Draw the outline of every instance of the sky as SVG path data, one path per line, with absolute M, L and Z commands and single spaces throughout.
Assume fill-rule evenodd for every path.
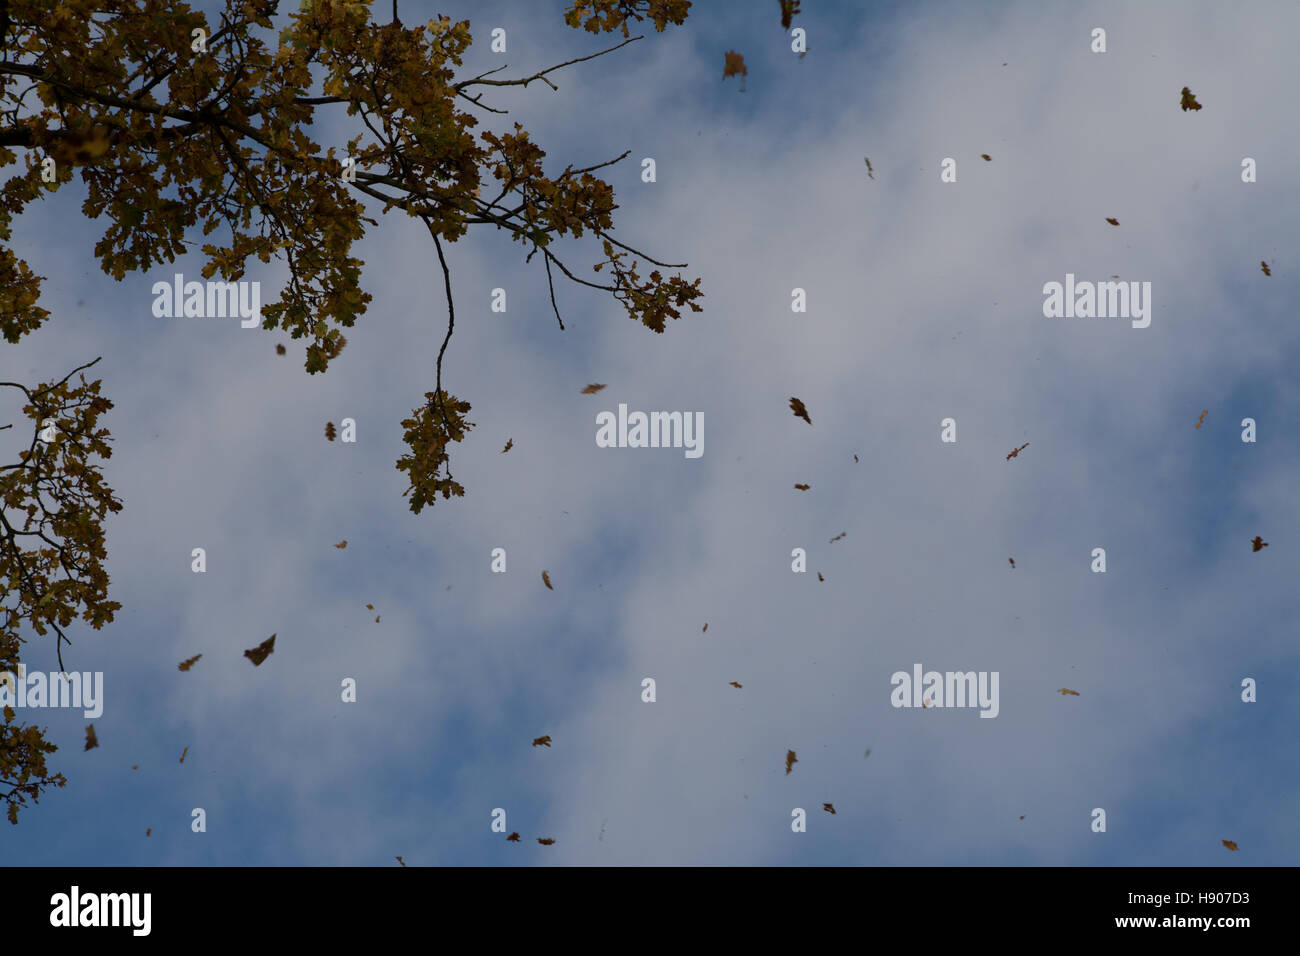
M 85 752 L 81 710 L 26 711 L 60 747 L 48 764 L 69 779 L 5 828 L 0 858 L 23 865 L 452 865 L 1011 865 L 1290 865 L 1300 857 L 1297 673 L 1299 343 L 1294 49 L 1297 3 L 806 3 L 792 25 L 806 30 L 807 56 L 795 54 L 773 3 L 695 2 L 685 23 L 551 76 L 557 87 L 489 88 L 478 131 L 523 125 L 546 152 L 547 174 L 631 155 L 601 173 L 616 191 L 615 237 L 701 281 L 701 306 L 653 334 L 607 295 L 556 277 L 557 326 L 541 261 L 486 227 L 446 245 L 457 316 L 443 377 L 476 426 L 451 454 L 465 496 L 409 512 L 401 424 L 430 392 L 447 317 L 438 258 L 422 226 L 390 213 L 355 248 L 372 301 L 325 375 L 307 375 L 301 339 L 224 320 L 154 317 L 152 284 L 199 277 L 201 254 L 114 282 L 92 256 L 107 223 L 84 220 L 79 178 L 16 219 L 12 247 L 42 276 L 46 326 L 0 351 L 0 380 L 49 381 L 98 356 L 114 452 L 102 471 L 125 508 L 106 522 L 112 625 L 71 628 L 68 668 L 105 675 L 98 748 Z M 522 76 L 621 42 L 564 26 L 561 3 L 478 2 L 446 7 L 402 1 L 402 20 L 469 19 L 474 41 L 457 76 Z M 1046 317 L 1044 285 L 1067 278 L 1150 282 L 1151 320 Z M 597 446 L 597 416 L 620 406 L 703 416 L 703 451 Z M 996 718 L 973 707 L 894 707 L 892 675 L 924 669 L 999 675 Z M 346 116 L 320 111 L 311 132 L 325 146 L 356 135 Z M 584 278 L 600 251 L 585 239 L 551 247 Z M 58 670 L 52 641 L 25 632 L 28 669 Z M 274 302 L 287 270 L 252 262 L 247 276 Z M 721 76 L 727 50 L 745 56 L 745 86 Z M 356 442 L 326 441 L 325 422 L 356 421 Z M 275 652 L 257 668 L 242 653 L 276 633 Z M 0 421 L 22 416 L 12 389 L 0 396 Z M 16 429 L 0 433 L 2 460 L 13 461 Z M 520 843 L 492 830 L 497 807 Z M 207 572 L 191 572 L 193 548 L 206 549 Z M 492 573 L 492 549 L 506 549 L 507 572 Z M 495 27 L 506 30 L 506 53 L 488 48 Z M 1188 86 L 1204 109 L 1178 108 Z

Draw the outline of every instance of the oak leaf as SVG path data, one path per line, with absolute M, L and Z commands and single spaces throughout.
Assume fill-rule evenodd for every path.
M 811 485 L 805 484 L 795 483 L 794 488 L 798 490 L 809 490 Z
M 334 424 L 331 422 L 327 422 L 325 428 L 325 436 L 328 441 L 334 441 L 336 436 L 336 430 Z
M 183 764 L 188 751 L 188 745 L 183 750 L 182 754 L 180 757 L 179 763 Z
M 1197 429 L 1199 429 L 1203 423 L 1205 417 L 1208 413 L 1208 410 L 1203 410 L 1199 417 L 1198 421 L 1195 427 Z
M 1013 570 L 1015 567 L 1015 563 L 1013 558 L 1009 558 L 1010 565 Z
M 184 672 L 189 671 L 192 667 L 202 656 L 201 653 L 191 658 L 184 661 L 178 665 L 178 670 Z
M 594 394 L 600 391 L 606 387 L 606 384 L 590 384 L 581 390 L 581 394 Z
M 987 154 L 981 154 L 981 158 L 982 158 L 986 161 L 992 162 L 991 161 L 991 156 Z
M 545 846 L 553 845 L 556 841 L 552 838 L 538 838 L 538 843 Z
M 532 746 L 542 746 L 551 747 L 551 737 L 548 735 L 534 739 L 532 742 Z
M 733 76 L 741 76 L 741 91 L 744 91 L 745 78 L 748 72 L 743 59 L 742 55 L 734 51 L 727 51 L 724 55 L 724 68 L 723 79 Z
M 783 29 L 788 30 L 791 28 L 792 17 L 800 12 L 800 4 L 801 0 L 779 0 L 781 11 L 781 21 Z
M 1063 695 L 1068 695 L 1079 696 L 1079 692 L 1066 688 L 1060 688 L 1057 692 Z
M 395 858 L 403 867 L 407 867 L 405 863 L 402 856 L 396 856 Z
M 798 762 L 795 751 L 791 750 L 788 750 L 785 760 L 785 771 L 786 775 L 790 774 L 794 763 Z
M 1238 847 L 1235 841 L 1227 840 L 1221 840 L 1222 844 L 1231 851 L 1237 851 Z
M 832 803 L 823 803 L 823 809 L 827 812 L 833 815 L 837 813 Z
M 1269 267 L 1265 261 L 1261 260 L 1261 271 L 1267 276 L 1271 276 L 1271 271 Z
M 282 355 L 286 354 L 286 347 L 282 344 L 277 344 L 275 347 L 276 352 L 278 355 Z
M 334 545 L 335 548 L 340 549 L 346 549 L 348 541 L 345 539 Z
M 868 158 L 864 157 L 864 161 L 866 165 L 868 172 L 869 178 L 874 179 L 873 171 L 872 166 Z
M 738 689 L 742 689 L 743 685 L 736 681 L 732 681 L 728 683 L 734 687 Z
M 88 751 L 99 746 L 99 743 L 92 723 L 86 726 L 85 739 L 85 745 L 84 750 Z
M 276 637 L 275 633 L 266 640 L 259 644 L 256 648 L 245 650 L 243 655 L 252 661 L 255 666 L 259 666 L 273 652 Z
M 520 835 L 517 831 L 510 834 L 506 837 L 507 842 L 520 842 Z
M 1023 445 L 1015 449 L 1010 453 L 1006 456 L 1006 460 L 1010 460 L 1010 459 L 1018 456 L 1018 455 L 1023 449 L 1028 447 L 1029 443 L 1028 442 Z
M 803 402 L 799 398 L 792 397 L 790 400 L 790 407 L 796 417 L 803 418 L 808 424 L 812 424 L 807 410 Z
M 507 440 L 507 442 L 504 448 L 503 447 L 502 453 L 508 452 L 513 446 L 513 438 Z
M 1197 102 L 1194 94 L 1186 86 L 1181 89 L 1181 99 L 1180 103 L 1182 111 L 1194 110 L 1198 111 L 1202 109 L 1202 105 Z
M 1119 221 L 1115 218 L 1107 217 L 1105 221 L 1114 226 L 1118 226 L 1120 225 Z
M 841 532 L 840 534 L 830 539 L 830 543 L 833 543 L 845 537 L 847 532 Z
M 549 590 L 554 590 L 550 580 L 548 572 L 544 569 L 541 574 L 544 584 Z
M 1252 541 L 1252 553 L 1260 551 L 1263 548 L 1269 546 L 1268 542 L 1264 542 L 1260 536 L 1256 536 Z

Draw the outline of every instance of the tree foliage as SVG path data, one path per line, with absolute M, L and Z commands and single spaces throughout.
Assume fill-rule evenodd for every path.
M 409 450 L 396 463 L 408 476 L 412 512 L 465 491 L 451 476 L 450 447 L 468 436 L 470 403 L 443 389 L 443 359 L 454 330 L 455 312 L 443 242 L 456 242 L 474 226 L 494 226 L 542 257 L 556 319 L 563 329 L 552 272 L 614 296 L 630 317 L 658 333 L 701 297 L 699 282 L 659 271 L 686 267 L 659 261 L 613 238 L 614 189 L 593 173 L 626 157 L 546 174 L 543 151 L 517 122 L 509 132 L 474 134 L 481 115 L 507 112 L 482 101 L 494 86 L 554 85 L 548 75 L 642 39 L 629 36 L 628 23 L 682 24 L 691 5 L 687 0 L 572 0 L 563 20 L 593 34 L 622 31 L 623 43 L 527 76 L 501 79 L 499 69 L 459 80 L 455 72 L 472 40 L 469 23 L 444 16 L 406 27 L 393 3 L 391 23 L 376 22 L 371 1 L 303 0 L 278 35 L 272 23 L 279 0 L 227 0 L 216 24 L 177 0 L 0 0 L 0 166 L 14 173 L 0 185 L 0 335 L 14 344 L 50 319 L 39 303 L 43 280 L 10 246 L 14 218 L 33 203 L 79 179 L 87 218 L 106 224 L 93 250 L 103 272 L 116 279 L 164 265 L 196 249 L 206 256 L 201 275 L 237 282 L 259 263 L 284 262 L 289 275 L 277 299 L 262 307 L 263 329 L 281 329 L 303 344 L 305 371 L 323 374 L 347 345 L 342 331 L 364 318 L 371 296 L 362 291 L 364 263 L 351 252 L 379 216 L 396 210 L 423 222 L 442 270 L 447 328 L 423 402 L 402 425 Z M 41 456 L 36 438 L 21 462 L 0 470 L 3 517 L 0 538 L 0 582 L 4 587 L 0 663 L 16 662 L 24 620 L 41 636 L 54 629 L 62 668 L 63 631 L 78 614 L 95 629 L 112 620 L 101 520 L 121 508 L 90 459 L 109 456 L 108 432 L 94 426 L 111 404 L 83 376 L 80 386 L 23 387 L 33 423 L 55 418 L 60 438 Z M 14 729 L 8 712 L 0 747 L 0 780 L 10 785 L 10 820 L 20 802 L 63 779 L 46 775 L 44 754 L 55 750 L 34 727 Z M 606 282 L 583 280 L 558 256 L 553 239 L 599 237 Z M 356 135 L 327 149 L 310 136 L 318 111 L 344 111 Z M 657 267 L 644 278 L 637 270 L 642 258 Z

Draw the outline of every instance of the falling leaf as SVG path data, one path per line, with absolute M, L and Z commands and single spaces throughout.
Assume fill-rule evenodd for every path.
M 532 741 L 532 746 L 543 746 L 550 747 L 552 738 L 548 735 L 537 738 Z
M 830 539 L 830 543 L 833 543 L 845 537 L 847 532 L 841 532 L 840 534 Z
M 1107 217 L 1105 221 L 1114 226 L 1119 226 L 1119 221 L 1115 218 Z
M 202 653 L 195 656 L 182 662 L 178 666 L 178 670 L 184 672 L 189 671 L 192 667 L 202 656 Z
M 867 748 L 864 752 L 864 759 L 869 758 L 869 757 L 871 753 L 871 748 Z
M 748 72 L 741 54 L 728 50 L 724 55 L 724 68 L 723 79 L 737 75 L 741 77 L 741 93 L 745 87 L 745 78 Z
M 507 842 L 520 842 L 520 835 L 517 831 L 510 834 L 506 837 Z
M 731 681 L 729 685 L 739 689 L 743 689 L 743 685 L 735 681 Z
M 502 453 L 508 452 L 513 446 L 513 438 L 507 440 L 507 442 L 504 448 L 503 447 Z
M 182 765 L 183 764 L 188 751 L 188 745 L 183 750 L 182 754 L 179 761 Z
M 818 572 L 818 578 L 819 582 L 823 582 L 824 584 L 824 578 L 821 572 Z
M 331 422 L 327 422 L 325 429 L 325 436 L 328 441 L 334 441 L 336 436 L 336 430 L 334 424 Z
M 282 344 L 277 344 L 275 347 L 277 355 L 282 355 L 286 354 L 286 347 Z
M 859 460 L 858 455 L 854 454 L 854 460 L 855 462 L 859 462 Z
M 992 162 L 991 161 L 991 157 L 987 154 L 981 154 L 981 158 L 982 158 L 986 161 Z
M 581 394 L 593 394 L 598 392 L 606 387 L 606 384 L 590 384 L 583 389 L 582 388 Z
M 152 832 L 151 828 L 147 828 L 146 835 L 147 837 L 151 836 L 151 832 Z
M 873 171 L 872 166 L 868 158 L 864 157 L 864 161 L 865 161 L 868 172 L 869 178 L 874 179 Z
M 556 841 L 552 838 L 538 838 L 538 843 L 545 846 L 553 845 Z
M 345 539 L 340 542 L 333 547 L 340 549 L 345 549 L 347 546 L 347 540 Z
M 1063 695 L 1068 695 L 1079 696 L 1079 692 L 1066 688 L 1060 688 L 1057 692 Z
M 1010 460 L 1012 458 L 1017 457 L 1020 452 L 1025 448 L 1027 448 L 1029 443 L 1028 442 L 1023 445 L 1015 449 L 1010 453 L 1006 456 L 1006 460 Z
M 832 803 L 823 803 L 823 809 L 833 815 L 835 815 L 836 811 Z
M 134 771 L 139 769 L 139 766 L 137 765 L 132 765 L 132 768 L 130 768 Z
M 1022 815 L 1018 818 L 1021 820 L 1025 819 L 1025 817 L 1026 816 Z
M 1015 563 L 1013 558 L 1009 558 L 1010 565 L 1013 570 L 1015 567 Z
M 381 615 L 377 615 L 375 619 L 374 623 L 380 623 L 380 619 Z
M 1208 413 L 1208 410 L 1203 410 L 1199 417 L 1198 421 L 1195 427 L 1197 429 L 1199 429 L 1203 423 L 1205 417 Z
M 708 624 L 707 622 L 703 625 L 702 632 L 702 633 L 706 633 L 708 628 Z
M 788 30 L 791 28 L 792 17 L 800 12 L 800 4 L 801 0 L 779 0 L 782 18 L 781 21 L 783 29 Z
M 1194 110 L 1198 111 L 1203 108 L 1196 100 L 1195 96 L 1186 85 L 1181 91 L 1181 100 L 1180 104 L 1183 111 Z
M 1256 536 L 1251 543 L 1252 543 L 1252 553 L 1260 551 L 1264 547 L 1270 546 L 1267 542 L 1264 542 L 1260 536 Z
M 404 867 L 407 867 L 401 855 L 394 858 Z
M 96 734 L 92 724 L 88 724 L 86 730 L 86 737 L 84 750 L 88 751 L 99 746 Z
M 1232 851 L 1238 851 L 1238 846 L 1234 841 L 1226 840 L 1221 840 L 1222 844 L 1228 849 Z
M 374 608 L 373 604 L 367 604 L 365 605 L 366 609 L 371 610 L 375 609 Z
M 790 400 L 790 406 L 795 416 L 803 418 L 807 423 L 811 425 L 811 420 L 804 404 L 800 399 L 793 397 Z
M 541 576 L 545 586 L 549 589 L 554 590 L 553 588 L 547 571 L 543 569 Z
M 789 749 L 785 759 L 786 775 L 790 774 L 794 763 L 798 762 L 795 751 Z
M 810 489 L 810 485 L 805 483 L 805 484 L 796 483 L 793 488 L 805 491 Z
M 1261 264 L 1260 262 L 1262 272 L 1267 276 L 1271 276 L 1271 271 L 1269 267 L 1265 261 L 1261 260 Z
M 275 633 L 266 640 L 253 649 L 246 650 L 243 655 L 248 658 L 253 662 L 254 666 L 258 666 L 273 652 L 276 635 Z

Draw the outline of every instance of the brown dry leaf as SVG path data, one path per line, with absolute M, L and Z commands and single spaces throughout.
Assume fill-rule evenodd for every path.
M 830 543 L 833 543 L 845 537 L 847 532 L 841 532 L 840 534 L 830 539 Z
M 84 750 L 88 751 L 99 746 L 99 743 L 94 729 L 93 724 L 88 724 L 86 730 L 86 737 Z
M 1025 444 L 1015 449 L 1010 453 L 1006 456 L 1006 460 L 1010 460 L 1010 459 L 1018 456 L 1018 455 L 1023 449 L 1028 447 L 1029 443 L 1027 441 Z
M 275 347 L 277 355 L 282 355 L 286 354 L 286 347 L 282 344 L 277 344 Z
M 803 402 L 799 398 L 792 397 L 790 400 L 790 407 L 796 417 L 803 418 L 808 424 L 812 424 L 809 414 Z
M 868 158 L 864 157 L 864 161 L 865 161 L 868 172 L 869 178 L 874 179 L 873 171 L 872 166 Z
M 543 569 L 541 576 L 545 586 L 549 589 L 554 590 L 552 585 L 547 571 Z
M 1057 692 L 1063 695 L 1068 695 L 1079 696 L 1079 692 L 1066 688 L 1060 688 Z
M 1237 851 L 1238 847 L 1235 841 L 1225 840 L 1221 840 L 1222 844 L 1228 849 L 1232 851 Z
M 981 158 L 982 158 L 986 161 L 992 162 L 991 161 L 991 157 L 987 154 L 981 154 Z
M 146 835 L 147 837 L 151 836 L 151 828 L 147 828 Z
M 380 623 L 380 621 L 381 615 L 377 615 L 375 619 L 374 623 Z
M 138 770 L 140 766 L 136 765 L 132 765 L 132 770 Z
M 1269 267 L 1265 261 L 1261 260 L 1261 264 L 1260 262 L 1262 272 L 1267 276 L 1271 276 L 1271 271 Z
M 183 764 L 188 751 L 188 745 L 183 750 L 182 754 L 179 761 L 182 765 Z
M 553 845 L 556 841 L 552 838 L 538 838 L 538 843 L 545 846 Z
M 374 608 L 373 604 L 367 604 L 365 605 L 366 609 L 371 610 L 375 609 Z
M 1260 536 L 1256 536 L 1252 542 L 1252 553 L 1260 551 L 1264 547 L 1270 546 L 1267 542 L 1264 542 Z
M 729 685 L 739 689 L 743 689 L 743 685 L 735 681 L 731 681 Z
M 1203 410 L 1199 417 L 1198 421 L 1195 427 L 1197 429 L 1199 429 L 1203 423 L 1205 417 L 1208 413 L 1208 410 Z
M 325 429 L 325 436 L 328 441 L 334 441 L 336 436 L 336 430 L 334 424 L 331 422 L 327 422 Z
M 273 652 L 276 635 L 275 633 L 266 640 L 260 644 L 255 648 L 246 650 L 243 655 L 251 660 L 255 666 L 259 666 Z
M 824 584 L 824 578 L 821 572 L 818 572 L 818 578 L 819 582 L 823 582 Z
M 708 628 L 708 623 L 706 622 L 703 626 L 702 633 L 706 633 Z
M 805 483 L 805 484 L 796 483 L 793 488 L 806 491 L 810 489 L 810 485 Z
M 833 815 L 837 813 L 832 803 L 823 803 L 823 809 Z
M 551 745 L 551 737 L 548 735 L 537 738 L 532 741 L 532 746 L 545 746 L 549 748 Z
M 345 539 L 334 545 L 335 548 L 340 549 L 346 549 L 348 541 Z
M 1119 221 L 1115 218 L 1107 217 L 1105 221 L 1114 226 L 1119 226 Z
M 747 70 L 742 55 L 734 51 L 727 51 L 724 55 L 724 68 L 723 79 L 733 76 L 741 76 L 741 91 L 744 92 Z
M 594 394 L 605 388 L 606 384 L 590 384 L 583 389 L 582 388 L 581 394 Z
M 507 453 L 513 446 L 513 438 L 509 438 L 501 453 Z
M 1021 820 L 1025 819 L 1025 817 L 1026 816 L 1022 815 L 1018 818 Z
M 855 462 L 859 462 L 859 459 L 857 454 L 854 454 L 854 460 Z
M 1010 565 L 1013 570 L 1015 567 L 1015 563 L 1013 558 L 1009 558 Z
M 788 750 L 785 760 L 786 775 L 790 774 L 794 763 L 798 762 L 795 751 L 791 750 Z
M 404 867 L 407 867 L 401 855 L 394 858 Z
M 1194 94 L 1186 86 L 1181 89 L 1181 99 L 1180 103 L 1182 111 L 1194 110 L 1198 111 L 1202 109 L 1202 105 L 1197 102 Z
M 517 831 L 510 834 L 506 837 L 507 842 L 520 842 L 520 835 Z
M 189 671 L 192 667 L 202 656 L 202 653 L 195 656 L 182 662 L 178 666 L 178 670 L 184 672 Z
M 781 11 L 781 21 L 783 29 L 788 30 L 791 28 L 792 17 L 800 12 L 800 4 L 801 0 L 779 0 Z

